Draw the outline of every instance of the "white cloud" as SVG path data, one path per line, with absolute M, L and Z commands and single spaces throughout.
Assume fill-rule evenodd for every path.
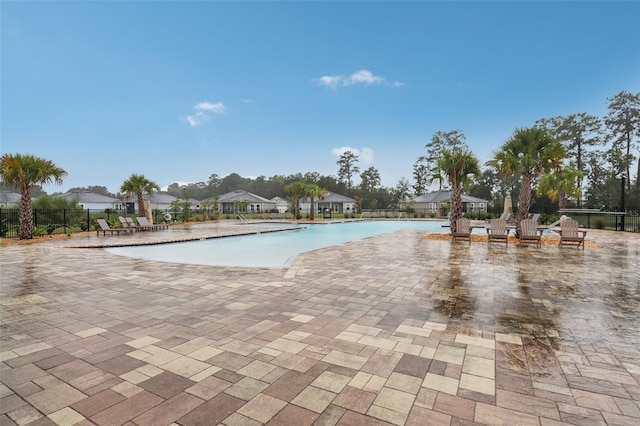
M 368 85 L 379 84 L 385 81 L 382 77 L 376 76 L 371 72 L 367 70 L 361 70 L 352 74 L 345 79 L 343 83 L 345 86 L 357 84 L 364 84 Z
M 318 84 L 334 89 L 338 86 L 343 79 L 343 76 L 324 76 L 314 80 L 319 83 Z
M 226 110 L 226 106 L 222 102 L 212 103 L 205 101 L 195 105 L 194 108 L 196 110 L 195 114 L 186 116 L 185 119 L 192 127 L 198 126 L 206 123 L 211 120 L 212 115 L 217 114 L 223 114 Z
M 332 153 L 337 157 L 339 157 L 345 153 L 345 152 L 350 151 L 358 157 L 358 163 L 361 165 L 369 165 L 373 164 L 374 160 L 374 153 L 370 148 L 364 147 L 361 149 L 355 148 L 348 146 L 344 146 L 342 147 L 337 147 L 332 149 Z
M 225 105 L 221 102 L 220 102 L 213 104 L 209 102 L 205 101 L 198 104 L 193 108 L 200 111 L 208 111 L 212 113 L 219 114 L 224 113 L 226 109 Z
M 341 86 L 345 87 L 355 85 L 374 85 L 385 84 L 392 87 L 399 87 L 404 85 L 404 83 L 397 81 L 391 83 L 384 78 L 376 75 L 368 70 L 359 70 L 347 76 L 339 75 L 324 76 L 314 79 L 316 83 L 322 86 L 328 87 L 335 90 L 337 87 Z

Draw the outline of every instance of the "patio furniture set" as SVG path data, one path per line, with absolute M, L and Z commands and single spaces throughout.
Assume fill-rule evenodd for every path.
M 551 229 L 551 226 L 543 226 L 538 224 L 536 216 L 526 219 L 514 224 L 509 224 L 505 215 L 499 218 L 489 220 L 485 226 L 472 226 L 471 221 L 467 218 L 461 218 L 456 221 L 455 231 L 452 230 L 452 236 L 454 241 L 461 240 L 466 240 L 471 242 L 471 234 L 474 228 L 482 228 L 486 229 L 488 237 L 488 242 L 500 242 L 508 245 L 509 240 L 508 237 L 511 230 L 517 230 L 517 235 L 521 244 L 533 243 L 539 248 L 541 245 L 542 234 L 547 230 Z M 570 245 L 584 248 L 584 241 L 587 231 L 579 229 L 579 225 L 577 221 L 565 216 L 558 222 L 559 228 L 558 232 L 560 236 L 559 246 Z
M 145 217 L 136 217 L 135 222 L 133 218 L 120 216 L 119 219 L 122 227 L 118 228 L 112 228 L 105 219 L 96 219 L 101 229 L 97 229 L 97 234 L 99 237 L 101 232 L 104 237 L 107 233 L 119 235 L 122 233 L 127 234 L 132 234 L 136 231 L 152 231 L 164 229 L 168 229 L 168 224 L 153 224 Z

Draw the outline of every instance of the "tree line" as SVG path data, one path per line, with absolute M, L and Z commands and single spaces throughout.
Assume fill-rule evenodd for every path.
M 608 99 L 608 114 L 602 118 L 585 112 L 536 120 L 532 127 L 539 136 L 558 142 L 556 164 L 550 169 L 517 171 L 493 161 L 504 145 L 483 168 L 479 163 L 479 173 L 470 175 L 461 189 L 469 195 L 488 200 L 493 203 L 495 209 L 501 208 L 505 196 L 510 195 L 541 212 L 555 212 L 559 208 L 575 207 L 608 210 L 624 210 L 621 201 L 625 197 L 625 210 L 640 210 L 640 100 L 640 94 L 623 91 Z M 381 186 L 381 177 L 377 168 L 371 167 L 361 171 L 357 154 L 351 151 L 344 152 L 337 161 L 337 174 L 325 176 L 315 172 L 245 178 L 235 173 L 222 177 L 212 174 L 207 181 L 183 185 L 173 183 L 168 188 L 168 193 L 178 197 L 186 187 L 192 197 L 201 200 L 217 196 L 234 190 L 241 189 L 269 198 L 287 195 L 286 187 L 296 182 L 316 185 L 327 191 L 344 194 L 354 198 L 361 209 L 389 209 L 400 208 L 403 202 L 410 197 L 423 195 L 432 189 L 452 189 L 451 183 L 445 178 L 439 163 L 446 151 L 459 150 L 470 151 L 462 130 L 437 131 L 425 146 L 425 154 L 416 159 L 412 169 L 413 183 L 402 177 L 394 187 Z M 520 147 L 523 151 L 509 153 L 514 156 L 527 154 L 525 147 Z M 526 199 L 520 197 L 524 188 Z

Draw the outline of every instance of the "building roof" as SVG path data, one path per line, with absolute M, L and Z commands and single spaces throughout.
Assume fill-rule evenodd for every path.
M 151 203 L 156 204 L 170 204 L 177 198 L 173 196 L 165 193 L 153 192 L 151 195 L 147 194 L 143 194 L 143 199 L 148 199 Z
M 316 197 L 314 201 L 316 202 L 337 203 L 355 203 L 355 199 L 339 194 L 327 191 L 324 197 L 320 198 Z M 300 199 L 304 202 L 310 202 L 310 197 Z
M 76 200 L 79 204 L 92 203 L 116 203 L 120 201 L 119 199 L 85 190 L 72 190 L 63 194 L 55 195 L 51 196 L 61 198 L 68 200 Z
M 21 196 L 20 194 L 9 191 L 4 190 L 0 190 L 0 203 L 5 204 L 19 204 L 21 201 Z
M 450 200 L 451 196 L 451 191 L 440 190 L 421 195 L 414 198 L 414 202 L 419 203 L 441 202 Z M 489 203 L 489 201 L 482 199 L 463 194 L 461 196 L 462 202 L 467 203 Z
M 263 203 L 274 204 L 275 202 L 244 190 L 236 190 L 231 192 L 223 194 L 219 196 L 218 201 L 222 203 L 231 203 L 235 201 L 247 201 L 255 203 Z

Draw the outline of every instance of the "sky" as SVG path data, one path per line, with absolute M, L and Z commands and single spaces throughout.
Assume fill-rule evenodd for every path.
M 412 167 L 436 131 L 463 131 L 470 148 L 483 165 L 518 128 L 532 126 L 537 119 L 583 112 L 599 116 L 607 114 L 607 98 L 623 91 L 640 92 L 640 1 L 408 1 L 190 1 L 0 1 L 0 6 L 0 153 L 31 154 L 48 159 L 69 173 L 61 186 L 45 185 L 47 193 L 63 192 L 72 187 L 105 186 L 114 194 L 132 173 L 142 174 L 163 188 L 173 183 L 206 182 L 213 173 L 221 177 L 234 173 L 251 178 L 310 172 L 338 176 L 337 158 L 347 149 L 358 155 L 360 171 L 375 166 L 385 187 L 395 187 L 402 177 L 412 182 Z

